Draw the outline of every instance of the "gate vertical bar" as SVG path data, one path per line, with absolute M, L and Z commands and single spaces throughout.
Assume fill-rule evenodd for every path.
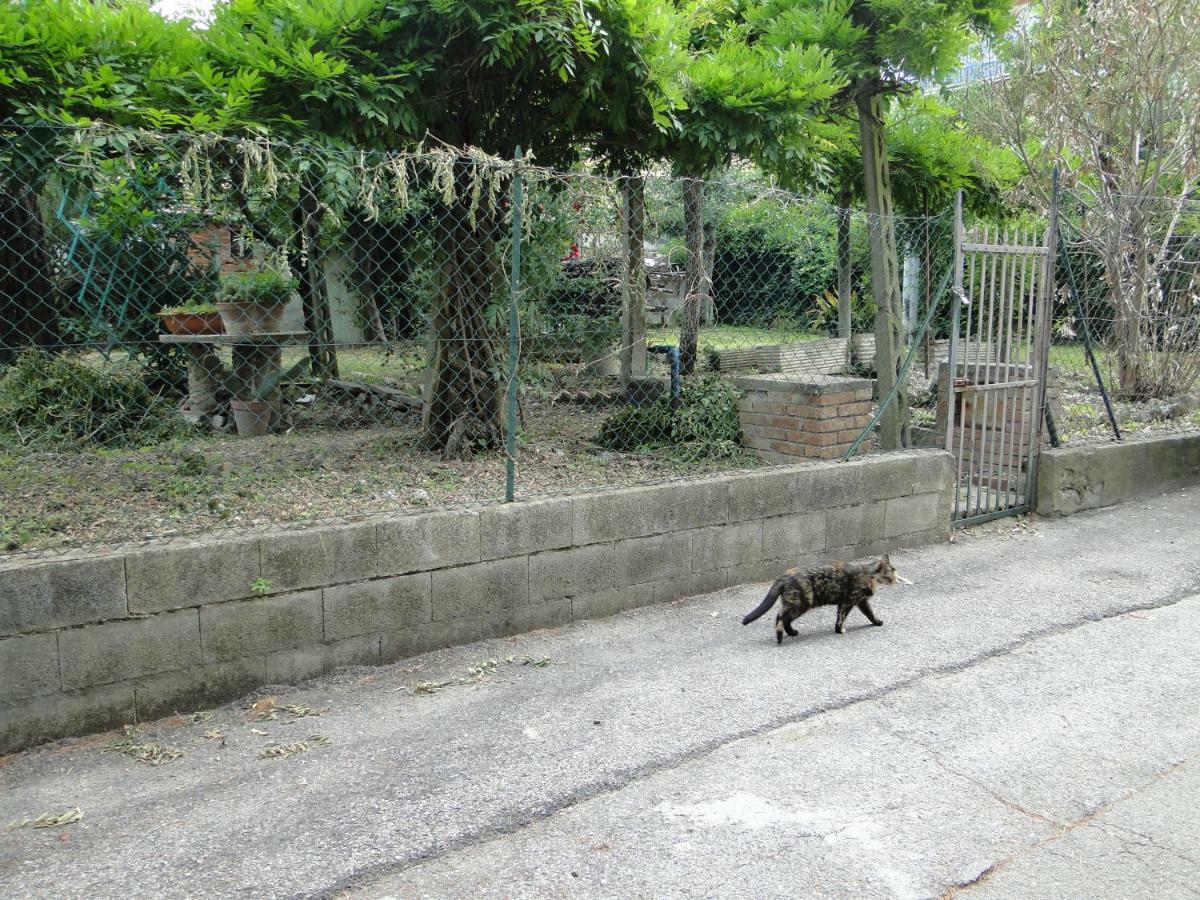
M 520 288 L 523 187 L 521 174 L 522 150 L 518 145 L 515 152 L 515 167 L 512 186 L 510 292 L 508 342 L 508 381 L 506 395 L 506 473 L 505 502 L 513 502 L 515 486 L 515 467 L 517 412 L 517 373 L 519 350 L 519 320 L 518 299 Z
M 953 518 L 958 518 L 960 501 L 961 461 L 961 452 L 954 453 L 954 436 L 956 401 L 955 383 L 957 379 L 957 358 L 963 294 L 964 266 L 963 241 L 963 190 L 956 191 L 953 230 L 954 250 L 954 286 L 952 294 L 952 314 L 947 363 L 947 381 L 944 390 L 947 406 L 946 450 L 956 455 L 957 472 L 954 487 L 954 507 Z

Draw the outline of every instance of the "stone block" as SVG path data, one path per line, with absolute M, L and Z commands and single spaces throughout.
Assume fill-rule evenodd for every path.
M 503 611 L 529 603 L 529 564 L 526 556 L 437 571 L 432 575 L 432 618 L 434 622 L 491 615 L 501 615 Z
M 474 510 L 456 510 L 400 517 L 377 525 L 379 575 L 392 575 L 423 571 L 478 562 L 480 558 L 480 513 Z
M 939 449 L 914 454 L 915 468 L 912 483 L 911 493 L 942 492 L 950 493 L 954 475 L 954 458 L 950 453 Z
M 221 704 L 238 698 L 267 682 L 262 657 L 251 657 L 234 661 L 194 667 L 174 672 L 169 672 L 137 679 L 134 683 L 134 689 L 138 721 L 145 721 L 172 714 L 190 712 Z
M 619 588 L 631 585 L 679 577 L 691 573 L 691 532 L 682 532 L 618 541 L 615 546 L 614 573 L 614 586 Z
M 431 590 L 433 576 L 429 572 L 326 588 L 324 592 L 325 640 L 334 641 L 360 635 L 374 634 L 432 621 Z
M 531 600 L 535 602 L 566 597 L 572 597 L 605 589 L 614 585 L 614 550 L 612 544 L 596 544 L 588 546 L 533 555 L 529 559 L 529 573 Z
M 382 661 L 387 662 L 451 646 L 560 626 L 569 623 L 572 617 L 572 600 L 566 599 L 497 610 L 492 614 L 469 616 L 415 626 L 384 634 L 381 645 Z
M 22 701 L 9 705 L 0 705 L 0 754 L 9 753 L 62 737 L 84 734 L 135 722 L 137 717 L 133 686 L 127 683 L 93 688 L 81 691 L 48 695 L 33 703 Z
M 0 639 L 0 703 L 57 692 L 61 690 L 56 632 L 36 635 Z
M 324 639 L 321 590 L 308 591 L 237 601 L 200 607 L 200 631 L 204 662 L 210 663 L 250 656 L 256 656 L 277 650 L 319 643 Z
M 885 516 L 885 504 L 876 502 L 828 510 L 827 516 L 827 547 L 831 549 L 851 548 L 884 538 Z
M 263 537 L 262 542 L 262 577 L 268 580 L 273 592 L 347 583 L 374 577 L 378 571 L 378 557 L 376 525 L 368 523 L 307 528 Z
M 696 573 L 757 563 L 762 560 L 763 541 L 763 522 L 760 520 L 696 530 L 692 533 L 692 572 Z
M 682 530 L 687 528 L 724 523 L 729 516 L 729 492 L 727 480 L 718 478 L 695 480 L 577 496 L 573 500 L 573 543 L 578 546 Z
M 939 494 L 928 493 L 913 496 L 893 499 L 886 502 L 884 529 L 884 536 L 890 538 L 935 528 L 939 525 L 940 515 Z
M 238 538 L 230 540 L 215 540 L 149 548 L 128 554 L 125 562 L 129 580 L 129 607 L 131 614 L 145 614 L 190 607 L 250 596 L 252 583 L 261 576 L 259 543 L 258 539 Z
M 479 517 L 480 556 L 483 560 L 521 555 L 571 546 L 572 540 L 572 500 L 564 497 L 538 501 L 506 504 L 489 507 L 482 510 Z
M 825 511 L 801 513 L 763 520 L 763 540 L 761 560 L 794 559 L 825 551 L 827 523 Z
M 795 473 L 790 469 L 767 469 L 762 471 L 735 476 L 729 479 L 729 522 L 740 522 L 787 514 L 794 511 Z
M 798 508 L 820 510 L 904 496 L 910 492 L 916 465 L 915 458 L 917 452 L 896 453 L 810 467 L 797 472 Z
M 337 641 L 275 652 L 265 656 L 265 684 L 289 684 L 316 677 L 342 667 L 377 665 L 381 662 L 381 634 L 358 636 Z
M 603 617 L 654 603 L 657 583 L 643 584 L 614 588 L 577 596 L 572 599 L 572 613 L 575 620 Z
M 195 609 L 157 614 L 146 618 L 120 621 L 65 630 L 58 635 L 62 679 L 64 690 L 75 690 L 167 671 L 184 669 L 201 663 L 199 616 Z
M 110 556 L 37 562 L 17 561 L 0 565 L 0 635 L 43 631 L 56 628 L 125 617 L 128 613 L 124 561 L 121 557 Z

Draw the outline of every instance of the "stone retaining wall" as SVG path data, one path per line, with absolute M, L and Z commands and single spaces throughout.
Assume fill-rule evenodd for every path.
M 918 451 L 838 463 L 787 467 L 568 497 L 284 531 L 268 530 L 187 542 L 164 542 L 118 553 L 0 562 L 0 753 L 47 740 L 213 705 L 265 684 L 294 682 L 346 665 L 378 664 L 440 647 L 540 628 L 772 577 L 788 566 L 828 557 L 842 558 L 948 539 L 951 461 L 943 451 Z
M 1193 433 L 1132 440 L 1116 443 L 1042 450 L 1038 464 L 1036 513 L 1047 516 L 1067 516 L 1084 510 L 1099 508 L 1200 483 L 1200 434 Z

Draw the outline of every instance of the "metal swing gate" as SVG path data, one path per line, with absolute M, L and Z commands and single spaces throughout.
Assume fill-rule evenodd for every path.
M 1040 235 L 1024 229 L 987 227 L 963 231 L 960 195 L 956 211 L 955 244 L 955 283 L 948 365 L 942 377 L 950 382 L 945 409 L 946 447 L 956 459 L 957 475 L 952 524 L 961 526 L 1030 510 L 1033 503 L 1049 347 L 1049 318 L 1053 278 L 1051 246 L 1055 232 L 1054 215 L 1049 230 Z

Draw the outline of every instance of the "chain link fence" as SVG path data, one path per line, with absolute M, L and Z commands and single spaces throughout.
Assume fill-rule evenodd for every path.
M 0 550 L 26 552 L 244 527 L 297 523 L 620 486 L 870 450 L 874 354 L 869 228 L 862 214 L 780 190 L 749 169 L 734 169 L 719 181 L 555 171 L 449 147 L 408 154 L 363 153 L 252 139 L 47 128 L 4 129 L 0 143 Z M 936 445 L 934 380 L 950 328 L 945 288 L 953 258 L 953 215 L 892 219 L 908 337 L 921 336 L 909 371 L 914 443 Z
M 1056 298 L 1050 364 L 1057 377 L 1055 410 L 1059 418 L 1058 427 L 1066 443 L 1105 441 L 1200 428 L 1200 402 L 1195 391 L 1200 373 L 1200 202 L 1185 195 L 1174 198 L 1105 194 L 1102 200 L 1067 192 L 1061 206 Z

